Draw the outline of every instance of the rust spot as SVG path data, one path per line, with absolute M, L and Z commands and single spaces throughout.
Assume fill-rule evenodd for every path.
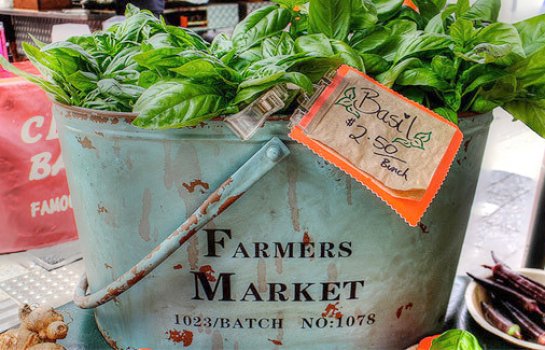
M 211 282 L 215 282 L 217 280 L 215 276 L 214 275 L 215 271 L 213 269 L 210 265 L 204 265 L 200 267 L 199 270 L 200 273 L 204 273 L 207 280 Z
M 191 126 L 187 128 L 192 129 L 202 128 L 206 127 L 208 124 L 204 122 L 202 122 L 197 125 Z
M 193 214 L 179 229 L 178 232 L 184 232 L 190 230 L 189 232 L 179 239 L 179 244 L 182 245 L 195 233 L 195 230 L 191 230 L 190 231 L 191 226 L 197 225 L 199 221 L 196 215 Z
M 311 244 L 312 243 L 312 239 L 308 232 L 309 231 L 305 231 L 304 233 L 303 240 L 304 245 L 307 246 Z
M 398 308 L 396 312 L 396 317 L 398 320 L 401 316 L 404 306 L 402 306 Z
M 184 269 L 183 268 L 182 264 L 178 264 L 174 266 L 173 265 L 173 269 L 178 270 Z
M 138 282 L 145 277 L 146 273 L 144 270 L 138 271 L 137 272 L 135 268 L 131 269 L 131 273 L 135 276 L 133 277 L 127 281 L 128 286 L 132 286 Z
M 327 317 L 339 319 L 342 318 L 343 314 L 340 311 L 338 306 L 339 304 L 339 302 L 334 303 L 336 304 L 331 304 L 331 303 L 326 306 L 325 310 L 322 314 L 322 317 Z
M 191 345 L 193 340 L 193 333 L 190 331 L 185 330 L 181 331 L 177 330 L 170 330 L 165 333 L 168 335 L 168 340 L 169 340 L 175 343 L 182 343 L 184 347 L 187 347 Z
M 400 306 L 397 310 L 396 313 L 397 320 L 398 319 L 401 317 L 403 310 L 408 310 L 412 309 L 414 303 L 410 302 L 408 304 Z
M 197 187 L 203 188 L 199 191 L 203 194 L 210 188 L 209 184 L 199 179 L 197 179 L 189 183 L 183 183 L 182 186 L 190 193 L 194 193 Z
M 202 214 L 206 214 L 208 210 L 209 206 L 221 200 L 222 195 L 226 187 L 232 183 L 234 181 L 230 178 L 224 182 L 213 194 L 209 196 L 207 200 L 203 203 L 199 209 Z
M 81 144 L 83 148 L 88 149 L 96 149 L 93 145 L 91 140 L 87 137 L 82 138 L 80 137 L 76 137 L 76 140 Z
M 106 209 L 103 205 L 102 207 L 99 203 L 98 208 L 97 210 L 99 214 L 104 213 L 108 213 L 107 207 Z
M 230 197 L 222 204 L 218 210 L 218 215 L 222 213 L 230 206 L 235 202 L 241 197 L 244 195 L 244 191 L 243 193 Z
M 471 142 L 472 142 L 472 138 L 468 139 L 468 140 L 464 142 L 464 150 L 467 154 L 468 151 L 468 148 Z
M 110 269 L 112 269 L 112 266 L 106 263 L 104 264 L 105 268 Z
M 420 223 L 419 221 L 418 226 L 421 230 L 423 234 L 427 234 L 430 233 L 428 226 L 421 222 Z
M 268 339 L 268 341 L 269 341 L 275 345 L 280 346 L 284 345 L 283 344 L 280 340 L 272 339 Z

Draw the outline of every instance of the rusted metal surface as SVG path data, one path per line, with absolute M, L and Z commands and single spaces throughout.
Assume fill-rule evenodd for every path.
M 82 280 L 79 284 L 74 295 L 74 303 L 81 308 L 95 308 L 108 302 L 126 291 L 140 281 L 196 234 L 198 230 L 229 208 L 237 200 L 254 184 L 281 161 L 289 155 L 289 149 L 278 139 L 274 138 L 269 142 L 229 178 L 215 191 L 203 203 L 192 215 L 149 254 L 128 271 L 107 286 L 91 295 L 86 295 L 88 283 L 86 275 L 82 276 Z
M 269 121 L 251 141 L 242 143 L 218 120 L 196 128 L 157 132 L 133 128 L 127 119 L 119 119 L 116 124 L 72 117 L 72 111 L 56 110 L 56 115 L 80 238 L 83 246 L 90 293 L 95 293 L 130 270 L 126 282 L 135 286 L 119 296 L 121 289 L 106 290 L 107 298 L 117 294 L 115 301 L 99 306 L 95 312 L 104 334 L 120 349 L 273 349 L 330 350 L 343 345 L 343 349 L 403 349 L 424 335 L 436 332 L 442 325 L 470 210 L 491 115 L 462 118 L 461 127 L 469 143 L 460 152 L 441 191 L 422 220 L 420 227 L 411 228 L 370 192 L 301 146 L 288 140 L 286 121 Z M 275 136 L 288 143 L 291 155 L 251 188 L 234 193 L 226 190 L 236 182 L 231 175 L 270 139 Z M 131 270 L 143 258 L 157 259 L 162 250 L 154 249 L 177 228 L 184 232 L 171 240 L 174 247 L 185 245 L 143 279 L 141 268 Z M 232 202 L 243 193 L 242 197 L 224 213 L 200 228 L 202 217 L 224 209 L 223 204 Z M 89 139 L 95 149 L 83 148 L 76 138 Z M 170 330 L 176 340 L 192 337 L 190 346 L 172 341 Z M 209 187 L 197 185 L 190 191 L 193 181 L 205 182 Z M 233 184 L 224 184 L 231 177 Z

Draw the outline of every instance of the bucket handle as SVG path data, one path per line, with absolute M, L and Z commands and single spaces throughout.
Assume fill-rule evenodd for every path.
M 205 225 L 223 212 L 244 194 L 249 188 L 291 153 L 288 148 L 279 138 L 273 138 L 255 154 L 214 192 L 210 195 L 198 209 L 181 225 L 150 253 L 133 267 L 107 286 L 92 294 L 87 294 L 88 282 L 86 274 L 84 273 L 74 293 L 74 303 L 79 307 L 85 309 L 95 308 L 110 301 L 128 290 L 146 276 L 183 245 Z

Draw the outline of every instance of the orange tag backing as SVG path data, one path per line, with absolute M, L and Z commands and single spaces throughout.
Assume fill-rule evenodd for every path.
M 381 85 L 366 75 L 348 66 L 341 66 L 330 84 L 321 94 L 305 116 L 292 129 L 290 137 L 308 147 L 318 155 L 336 166 L 367 187 L 389 205 L 412 226 L 416 226 L 427 209 L 444 181 L 463 139 L 463 135 L 457 126 L 424 107 Z

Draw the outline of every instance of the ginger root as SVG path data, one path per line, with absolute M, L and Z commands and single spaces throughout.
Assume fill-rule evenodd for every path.
M 68 331 L 68 326 L 64 321 L 64 317 L 52 308 L 40 307 L 33 309 L 26 303 L 19 311 L 19 317 L 21 321 L 19 328 L 10 330 L 0 335 L 0 350 L 64 350 L 65 348 L 61 345 L 56 344 L 56 340 L 65 338 Z

